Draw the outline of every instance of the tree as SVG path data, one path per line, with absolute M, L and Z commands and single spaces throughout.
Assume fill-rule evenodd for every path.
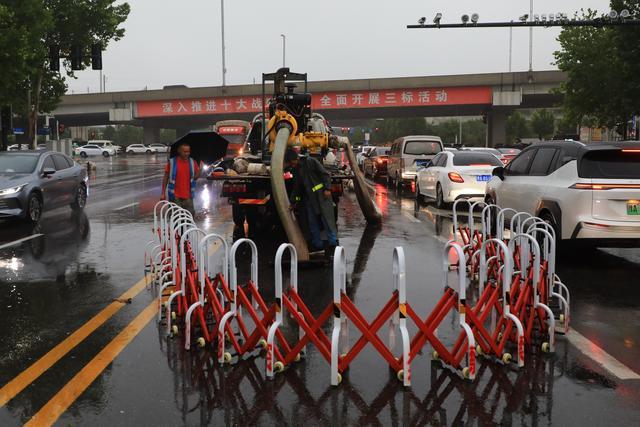
M 523 115 L 518 111 L 514 111 L 508 118 L 506 124 L 506 134 L 508 142 L 512 144 L 526 136 L 529 132 L 529 126 L 527 121 Z
M 427 124 L 424 118 L 420 117 L 415 118 L 392 118 L 379 121 L 376 121 L 376 126 L 378 130 L 371 135 L 371 143 L 380 144 L 391 142 L 401 136 L 427 134 Z
M 531 121 L 531 127 L 536 136 L 540 139 L 547 139 L 553 136 L 555 128 L 555 119 L 553 113 L 550 111 L 545 109 L 541 109 L 536 111 L 532 114 Z
M 626 134 L 626 123 L 634 112 L 640 112 L 640 67 L 637 58 L 640 53 L 640 30 L 636 28 L 622 27 L 571 27 L 563 29 L 558 38 L 562 50 L 554 52 L 557 67 L 567 73 L 567 81 L 561 85 L 560 91 L 564 97 L 565 114 L 569 122 L 581 123 L 587 115 L 599 126 L 618 127 L 621 133 Z M 619 10 L 625 8 L 640 13 L 640 0 L 615 0 L 611 2 L 612 9 Z M 593 18 L 599 15 L 594 10 L 581 11 L 584 18 Z
M 108 125 L 110 126 L 106 126 L 103 132 L 103 138 L 106 140 L 114 141 L 117 132 L 114 126 Z
M 51 112 L 56 107 L 67 88 L 64 77 L 58 73 L 49 71 L 47 61 L 50 45 L 59 45 L 61 56 L 69 56 L 72 45 L 84 46 L 85 54 L 82 66 L 86 68 L 90 63 L 89 47 L 95 43 L 100 43 L 104 50 L 111 40 L 118 40 L 124 36 L 124 29 L 119 26 L 128 16 L 130 9 L 127 3 L 116 4 L 115 0 L 78 1 L 74 0 L 0 0 L 0 28 L 2 32 L 0 48 L 4 48 L 5 44 L 12 45 L 8 51 L 1 49 L 0 57 L 3 73 L 3 82 L 0 88 L 0 101 L 13 104 L 15 112 L 26 118 L 29 140 L 33 142 L 38 112 Z M 65 59 L 62 64 L 69 77 L 75 78 L 69 59 Z M 11 24 L 10 31 L 3 30 L 7 23 Z M 18 39 L 12 44 L 12 38 Z M 6 57 L 10 58 L 7 64 Z
M 176 130 L 174 129 L 161 129 L 160 132 L 160 143 L 166 144 L 170 144 L 174 142 L 176 139 Z

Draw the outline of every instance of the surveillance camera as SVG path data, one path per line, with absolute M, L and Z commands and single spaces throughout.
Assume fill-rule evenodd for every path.
M 618 16 L 618 12 L 615 10 L 611 10 L 608 14 L 608 18 L 611 19 L 616 19 Z
M 422 17 L 418 20 L 418 24 L 420 25 L 424 25 L 426 21 L 426 17 Z
M 479 18 L 479 14 L 477 13 L 473 13 L 471 16 L 471 20 L 474 24 L 478 22 Z
M 630 13 L 629 10 L 625 9 L 623 9 L 620 13 L 620 17 L 624 19 L 626 19 L 630 17 Z
M 539 21 L 540 20 L 540 16 L 538 14 L 534 14 L 534 19 L 535 21 Z
M 547 19 L 547 15 L 545 14 L 541 14 L 541 19 L 544 23 Z
M 467 24 L 469 20 L 469 15 L 465 14 L 463 14 L 461 18 L 461 20 L 463 24 Z
M 551 12 L 548 16 L 549 21 L 554 21 L 555 19 L 555 15 L 552 13 Z
M 528 14 L 525 14 L 519 17 L 519 19 L 520 21 L 524 22 L 528 20 L 529 16 Z

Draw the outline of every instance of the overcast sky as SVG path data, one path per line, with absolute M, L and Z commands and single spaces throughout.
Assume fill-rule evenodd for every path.
M 529 0 L 398 0 L 392 1 L 368 0 L 297 0 L 289 2 L 258 0 L 225 0 L 227 85 L 260 82 L 261 72 L 273 72 L 282 65 L 282 33 L 286 34 L 286 64 L 294 71 L 309 73 L 310 80 L 334 80 L 359 78 L 461 74 L 508 71 L 509 29 L 489 29 L 409 30 L 404 26 L 416 23 L 419 17 L 426 16 L 429 23 L 437 11 L 443 13 L 442 22 L 459 22 L 462 14 L 479 13 L 481 21 L 515 20 L 529 10 Z M 103 56 L 104 73 L 107 77 L 106 91 L 152 89 L 172 84 L 184 84 L 191 87 L 220 85 L 222 81 L 221 58 L 220 0 L 128 0 L 132 10 L 124 26 L 127 32 L 122 40 L 110 44 Z M 534 29 L 534 70 L 553 69 L 553 53 L 558 47 L 556 40 L 559 29 Z M 535 0 L 535 13 L 572 13 L 581 8 L 591 8 L 603 12 L 608 10 L 609 0 Z M 512 70 L 528 70 L 528 29 L 514 29 Z M 96 92 L 99 88 L 99 71 L 87 70 L 78 73 L 78 80 L 69 79 L 69 92 Z

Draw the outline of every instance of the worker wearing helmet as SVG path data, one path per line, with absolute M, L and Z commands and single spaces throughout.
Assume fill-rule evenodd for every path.
M 293 149 L 288 149 L 285 154 L 285 162 L 287 166 L 295 169 L 295 184 L 292 194 L 293 202 L 302 204 L 302 212 L 306 214 L 311 240 L 310 253 L 324 249 L 327 254 L 332 254 L 333 250 L 337 245 L 337 229 L 334 212 L 334 204 L 332 199 L 330 175 L 321 163 L 313 157 L 307 156 L 299 156 Z M 325 232 L 326 240 L 322 238 L 322 228 Z

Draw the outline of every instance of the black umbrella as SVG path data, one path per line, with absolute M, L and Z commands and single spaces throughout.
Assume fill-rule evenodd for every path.
M 170 157 L 178 156 L 177 150 L 179 145 L 184 142 L 188 143 L 191 148 L 191 157 L 198 162 L 203 162 L 206 164 L 211 164 L 224 157 L 227 150 L 228 141 L 217 133 L 213 131 L 192 131 L 178 139 L 171 145 Z

